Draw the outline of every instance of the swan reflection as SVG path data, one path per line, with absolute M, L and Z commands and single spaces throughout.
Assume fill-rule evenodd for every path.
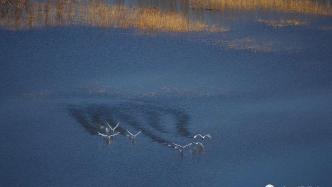
M 205 152 L 205 148 L 203 143 L 201 142 L 193 142 L 193 146 L 194 145 L 192 150 L 194 154 L 200 154 Z

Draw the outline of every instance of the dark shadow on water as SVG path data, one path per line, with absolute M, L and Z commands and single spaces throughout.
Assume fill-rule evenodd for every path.
M 147 103 L 124 102 L 119 104 L 109 105 L 98 104 L 88 105 L 68 105 L 67 108 L 69 115 L 74 119 L 91 135 L 97 135 L 98 130 L 103 126 L 106 119 L 113 127 L 117 122 L 121 122 L 117 130 L 119 131 L 121 135 L 126 135 L 126 129 L 138 131 L 141 130 L 143 135 L 149 138 L 153 141 L 168 147 L 173 147 L 173 143 L 170 138 L 170 136 L 176 136 L 184 138 L 188 138 L 192 137 L 188 129 L 190 118 L 189 114 L 185 111 L 179 108 Z M 175 122 L 173 122 L 175 131 L 170 132 L 166 129 L 166 125 L 161 119 L 169 116 Z

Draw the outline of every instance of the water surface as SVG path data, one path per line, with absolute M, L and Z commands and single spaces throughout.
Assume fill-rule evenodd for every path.
M 0 99 L 0 150 L 0 186 L 264 186 L 270 183 L 276 186 L 329 186 L 332 169 L 331 88 L 332 26 L 330 1 L 300 1 L 292 0 L 254 1 L 201 0 L 157 1 L 131 0 L 124 1 L 0 1 L 0 76 L 1 80 Z M 182 156 L 174 148 L 173 143 L 184 144 L 192 142 L 196 133 L 211 133 L 212 139 L 205 143 L 204 154 L 192 154 L 187 150 Z M 120 122 L 119 134 L 109 146 L 98 134 L 98 126 L 105 120 L 113 124 Z M 127 129 L 133 132 L 142 131 L 133 145 L 125 135 Z

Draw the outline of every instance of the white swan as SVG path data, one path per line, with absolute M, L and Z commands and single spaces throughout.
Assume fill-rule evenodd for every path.
M 191 146 L 193 144 L 191 143 L 185 145 L 181 145 L 173 143 L 175 149 L 181 148 L 184 149 L 187 147 Z
M 212 136 L 209 134 L 201 135 L 203 134 L 196 134 L 196 136 L 195 134 L 193 138 L 195 139 L 198 138 L 204 139 L 202 140 L 208 139 L 212 139 Z
M 126 135 L 132 143 L 135 143 L 135 139 L 137 136 L 138 135 L 143 131 L 139 131 L 135 134 L 131 133 L 129 130 L 125 130 L 127 131 L 127 135 Z
M 135 137 L 141 133 L 141 131 L 139 131 L 135 134 L 132 133 L 128 130 L 126 130 L 128 134 L 127 133 L 127 137 L 131 138 L 132 139 L 137 138 Z
M 181 153 L 187 148 L 191 146 L 193 144 L 191 143 L 185 145 L 181 145 L 173 143 L 175 149 L 177 150 Z

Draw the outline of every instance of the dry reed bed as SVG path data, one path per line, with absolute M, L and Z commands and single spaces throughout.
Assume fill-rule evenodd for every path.
M 1 6 L 7 5 L 7 9 L 1 8 L 0 26 L 13 30 L 47 26 L 83 25 L 101 27 L 129 28 L 133 28 L 145 31 L 178 32 L 190 32 L 209 31 L 218 32 L 225 31 L 227 29 L 211 27 L 202 22 L 192 21 L 182 14 L 174 12 L 163 12 L 158 9 L 148 8 L 130 8 L 123 6 L 110 5 L 101 1 L 83 1 L 61 0 L 53 2 L 48 1 L 47 3 L 35 2 L 30 3 L 25 0 L 17 0 L 15 5 L 6 3 L 5 0 L 1 0 Z
M 289 13 L 294 13 L 309 14 L 327 16 L 332 16 L 332 8 L 330 2 L 323 3 L 316 0 L 190 0 L 190 5 L 191 3 L 192 8 L 198 8 L 218 10 L 260 10 L 277 11 Z

